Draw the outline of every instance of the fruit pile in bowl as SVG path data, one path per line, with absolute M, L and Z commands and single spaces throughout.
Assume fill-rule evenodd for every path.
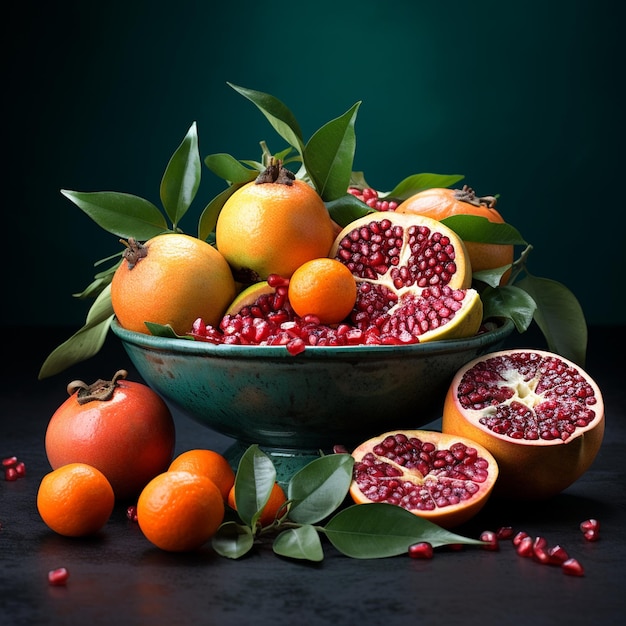
M 226 154 L 207 155 L 203 163 L 229 184 L 201 212 L 196 235 L 183 234 L 179 224 L 199 190 L 201 165 L 196 125 L 192 126 L 168 164 L 159 191 L 165 214 L 151 202 L 125 193 L 62 191 L 70 200 L 125 244 L 112 267 L 100 273 L 81 296 L 96 296 L 84 327 L 47 358 L 39 377 L 50 376 L 98 352 L 110 328 L 120 340 L 146 383 L 200 422 L 237 440 L 233 456 L 253 442 L 284 456 L 310 455 L 337 445 L 350 446 L 389 429 L 417 429 L 440 416 L 448 386 L 461 365 L 498 348 L 514 329 L 523 332 L 533 321 L 539 325 L 552 349 L 577 361 L 583 361 L 587 330 L 577 301 L 565 286 L 527 273 L 526 264 L 531 247 L 495 209 L 495 197 L 478 197 L 471 188 L 448 189 L 463 177 L 422 173 L 405 178 L 388 194 L 373 190 L 353 168 L 357 105 L 325 125 L 305 142 L 295 117 L 280 101 L 267 94 L 232 86 L 262 111 L 289 148 L 272 154 L 264 142 L 262 161 L 238 160 Z M 569 324 L 551 324 L 567 308 Z M 515 245 L 525 246 L 518 260 L 513 257 Z

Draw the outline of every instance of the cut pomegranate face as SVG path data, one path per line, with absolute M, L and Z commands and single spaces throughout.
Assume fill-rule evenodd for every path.
M 400 506 L 443 527 L 454 527 L 473 517 L 485 504 L 492 490 L 498 474 L 497 463 L 491 454 L 481 446 L 465 438 L 445 435 L 434 431 L 399 431 L 386 433 L 364 442 L 351 453 L 355 460 L 350 494 L 355 503 L 382 502 Z
M 377 212 L 365 216 L 348 225 L 336 238 L 329 255 L 344 263 L 351 271 L 358 283 L 357 303 L 350 318 L 356 327 L 364 330 L 374 325 L 383 332 L 405 337 L 404 342 L 467 337 L 476 334 L 482 320 L 482 304 L 476 291 L 469 288 L 471 281 L 471 269 L 463 242 L 453 231 L 437 221 L 427 217 L 383 212 Z
M 498 461 L 501 473 L 495 493 L 516 498 L 539 499 L 551 497 L 569 486 L 587 470 L 595 458 L 602 442 L 604 430 L 604 407 L 601 393 L 597 385 L 585 371 L 570 361 L 550 352 L 535 350 L 508 350 L 485 355 L 463 366 L 453 380 L 445 401 L 442 428 L 444 432 L 468 437 L 477 441 L 489 449 Z

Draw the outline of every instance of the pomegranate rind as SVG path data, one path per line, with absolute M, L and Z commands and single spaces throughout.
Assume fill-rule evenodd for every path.
M 494 491 L 495 496 L 509 499 L 528 500 L 546 500 L 558 494 L 570 486 L 588 470 L 599 452 L 604 436 L 605 418 L 603 397 L 597 383 L 580 367 L 567 359 L 548 351 L 528 349 L 510 349 L 483 355 L 469 362 L 458 370 L 451 383 L 444 402 L 442 422 L 442 431 L 447 434 L 468 437 L 480 444 L 491 452 L 496 459 L 500 470 L 500 477 Z M 479 420 L 488 412 L 494 415 L 498 404 L 507 405 L 514 401 L 530 403 L 533 414 L 535 406 L 540 405 L 542 398 L 558 399 L 556 387 L 549 387 L 544 384 L 540 395 L 533 391 L 536 380 L 521 382 L 515 373 L 508 370 L 499 372 L 500 381 L 497 386 L 502 395 L 507 395 L 513 390 L 515 394 L 499 403 L 495 398 L 491 407 L 481 410 L 472 409 L 465 406 L 460 398 L 460 389 L 465 376 L 477 366 L 484 367 L 486 362 L 502 359 L 510 360 L 519 354 L 534 355 L 539 359 L 558 359 L 570 374 L 578 377 L 583 381 L 592 400 L 588 407 L 595 415 L 586 425 L 577 426 L 567 439 L 515 439 L 492 430 Z M 575 402 L 571 396 L 564 396 L 563 402 Z M 513 379 L 517 380 L 519 386 L 516 390 Z
M 262 282 L 255 283 L 247 287 L 239 293 L 228 307 L 224 315 L 234 315 L 240 312 L 244 307 L 253 305 L 257 302 L 260 296 L 267 294 L 275 293 L 275 289 L 269 285 L 267 281 L 260 281 Z
M 359 463 L 372 452 L 377 460 L 401 472 L 401 479 L 419 486 L 424 485 L 424 496 L 429 487 L 423 484 L 425 478 L 436 486 L 459 479 L 455 471 L 461 469 L 463 461 L 459 460 L 458 465 L 445 468 L 436 468 L 426 475 L 415 468 L 406 467 L 387 457 L 374 454 L 375 447 L 389 437 L 404 435 L 410 440 L 417 439 L 421 442 L 433 444 L 437 451 L 447 451 L 455 444 L 460 444 L 476 450 L 478 458 L 485 462 L 486 468 L 481 478 L 471 479 L 469 472 L 463 482 L 471 483 L 471 487 L 474 492 L 465 499 L 461 499 L 458 503 L 438 506 L 436 500 L 432 501 L 433 510 L 427 510 L 406 504 L 400 504 L 393 500 L 376 500 L 396 504 L 416 515 L 426 519 L 444 528 L 453 528 L 468 521 L 479 513 L 489 499 L 499 476 L 499 469 L 496 459 L 486 448 L 466 437 L 444 434 L 436 431 L 422 430 L 398 430 L 387 432 L 367 440 L 355 448 L 352 453 L 355 463 L 354 472 L 349 491 L 352 500 L 359 505 L 374 502 L 363 490 L 356 475 L 361 471 Z M 380 478 L 381 486 L 387 478 Z

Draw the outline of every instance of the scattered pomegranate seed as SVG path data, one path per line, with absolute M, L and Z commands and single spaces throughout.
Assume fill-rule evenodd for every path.
M 546 564 L 550 564 L 550 558 L 549 553 L 547 547 L 547 542 L 545 538 L 541 537 L 536 537 L 533 543 L 533 557 L 541 563 Z
M 433 556 L 433 549 L 432 545 L 428 542 L 419 542 L 409 546 L 408 551 L 410 557 L 416 559 L 431 559 Z
M 55 586 L 62 586 L 66 584 L 69 577 L 69 573 L 67 569 L 63 567 L 48 571 L 48 580 L 50 585 Z
M 26 471 L 25 464 L 19 460 L 16 456 L 2 458 L 2 466 L 4 470 L 6 481 L 14 481 L 25 475 Z
M 599 532 L 600 526 L 599 520 L 591 518 L 584 521 L 580 523 L 580 530 L 584 533 L 591 530 L 591 531 Z
M 127 507 L 126 515 L 127 517 L 130 521 L 137 522 L 137 508 L 135 505 L 131 505 Z
M 584 570 L 580 563 L 574 558 L 570 558 L 563 562 L 561 566 L 564 573 L 568 575 L 575 576 L 584 576 Z
M 529 536 L 524 536 L 519 542 L 516 549 L 517 553 L 521 556 L 526 557 L 530 557 L 534 556 L 534 550 L 533 546 L 534 542 L 533 538 Z
M 18 479 L 16 478 L 19 478 L 18 474 L 15 468 L 11 467 L 10 467 L 5 470 L 5 480 L 8 481 L 14 481 Z
M 502 527 L 501 527 L 497 530 L 496 535 L 498 539 L 509 539 L 513 537 L 514 535 L 514 531 L 513 527 L 509 526 L 504 526 Z
M 585 540 L 592 542 L 599 540 L 600 536 L 598 531 L 592 530 L 591 529 L 586 531 L 583 534 Z
M 550 558 L 550 562 L 553 564 L 562 564 L 569 559 L 569 555 L 563 547 L 559 545 L 556 545 L 549 549 L 548 554 Z
M 13 467 L 17 464 L 18 460 L 16 456 L 11 456 L 13 457 L 9 457 L 2 459 L 2 466 L 5 468 Z
M 513 537 L 512 541 L 513 545 L 517 546 L 526 538 L 530 536 L 524 531 L 520 531 Z
M 19 478 L 25 476 L 26 470 L 24 462 L 18 462 L 15 467 L 15 470 Z
M 486 550 L 493 551 L 499 551 L 499 543 L 497 535 L 494 531 L 486 530 L 481 533 L 480 538 L 481 541 L 486 542 L 481 547 Z

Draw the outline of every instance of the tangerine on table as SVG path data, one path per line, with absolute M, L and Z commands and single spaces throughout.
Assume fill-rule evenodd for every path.
M 298 267 L 289 280 L 288 295 L 290 304 L 299 316 L 310 314 L 317 316 L 322 324 L 337 324 L 346 318 L 354 306 L 357 295 L 357 287 L 355 279 L 348 267 L 335 259 L 325 257 L 311 260 Z
M 84 463 L 70 463 L 54 470 L 44 476 L 39 486 L 37 496 L 37 509 L 45 524 L 58 534 L 70 537 L 79 537 L 95 534 L 106 524 L 113 511 L 115 499 L 113 489 L 104 474 L 94 467 Z
M 212 480 L 220 490 L 225 501 L 235 481 L 235 472 L 225 457 L 217 452 L 209 449 L 192 449 L 179 454 L 170 464 L 168 471 L 187 471 L 205 476 Z
M 157 547 L 166 551 L 177 552 L 191 551 L 199 548 L 213 536 L 223 521 L 225 510 L 224 500 L 220 491 L 214 482 L 205 476 L 185 471 L 167 471 L 152 479 L 141 492 L 137 504 L 137 521 L 146 538 Z
M 287 500 L 286 495 L 280 484 L 276 482 L 273 487 L 267 502 L 262 511 L 258 521 L 261 525 L 263 527 L 267 526 L 274 522 L 277 514 Z M 227 501 L 229 506 L 234 510 L 237 511 L 236 504 L 235 487 L 234 485 L 230 490 Z
M 190 331 L 195 320 L 201 318 L 208 324 L 216 326 L 224 312 L 236 294 L 235 282 L 230 268 L 225 258 L 212 245 L 195 237 L 176 233 L 155 236 L 144 244 L 129 240 L 124 260 L 114 274 L 111 284 L 111 303 L 115 314 L 121 326 L 127 330 L 149 334 L 145 322 L 171 326 L 176 333 L 182 335 Z

